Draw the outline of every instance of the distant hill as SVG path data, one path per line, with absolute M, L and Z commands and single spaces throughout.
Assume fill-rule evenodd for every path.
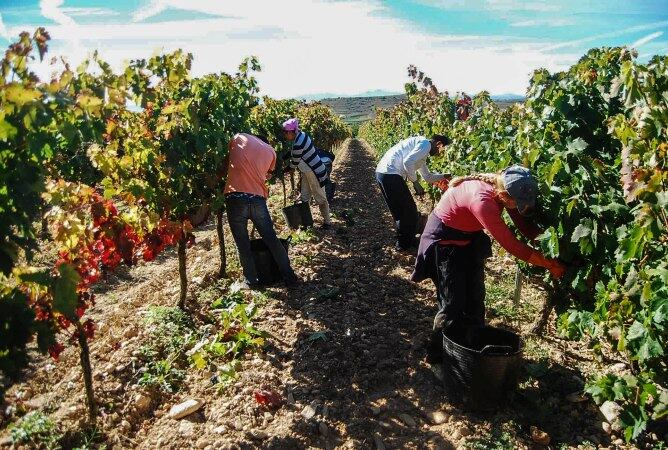
M 402 94 L 399 92 L 378 89 L 366 91 L 355 95 L 345 95 L 330 93 L 320 93 L 304 95 L 296 98 L 300 100 L 311 101 L 320 101 L 325 99 L 342 98 L 350 98 L 371 97 L 394 96 Z
M 405 95 L 388 95 L 386 96 L 348 97 L 325 98 L 319 101 L 329 106 L 338 114 L 342 117 L 345 122 L 352 123 L 357 123 L 372 119 L 375 115 L 375 108 L 390 108 L 397 104 L 406 98 Z
M 343 97 L 323 98 L 318 100 L 329 106 L 338 114 L 342 117 L 345 122 L 352 124 L 360 123 L 375 118 L 375 107 L 387 109 L 397 104 L 407 97 L 403 94 L 397 95 L 364 96 L 352 97 Z M 505 94 L 501 95 L 495 95 L 491 98 L 503 108 L 507 107 L 511 104 L 524 101 L 524 97 L 516 94 Z
M 494 101 L 499 102 L 522 102 L 525 100 L 525 96 L 516 94 L 509 93 L 509 94 L 492 95 L 491 97 Z

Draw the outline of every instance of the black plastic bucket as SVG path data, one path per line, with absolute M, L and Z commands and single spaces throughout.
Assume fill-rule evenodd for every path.
M 522 343 L 518 334 L 489 326 L 479 327 L 465 327 L 444 332 L 443 342 L 444 346 L 443 375 L 445 392 L 449 400 L 458 403 L 463 403 L 469 408 L 479 410 L 490 410 L 502 406 L 516 390 L 520 373 L 522 357 Z
M 309 204 L 306 202 L 300 202 L 284 208 L 282 210 L 284 218 L 289 228 L 294 229 L 309 227 L 313 225 L 313 220 Z
M 282 276 L 277 264 L 268 248 L 262 239 L 254 239 L 250 241 L 253 258 L 255 265 L 259 283 L 264 284 L 268 284 L 277 282 L 281 280 Z M 287 252 L 289 245 L 289 239 L 279 239 Z

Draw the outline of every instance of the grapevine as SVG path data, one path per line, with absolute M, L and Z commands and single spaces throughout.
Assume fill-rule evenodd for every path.
M 627 442 L 638 438 L 651 420 L 658 421 L 668 414 L 667 370 L 664 360 L 668 337 L 668 265 L 668 224 L 665 212 L 668 198 L 667 144 L 668 102 L 664 94 L 668 87 L 668 58 L 656 56 L 647 64 L 637 63 L 635 51 L 624 48 L 593 49 L 567 71 L 552 74 L 543 69 L 534 72 L 525 102 L 501 111 L 485 92 L 475 96 L 466 120 L 452 120 L 456 100 L 430 86 L 431 81 L 413 67 L 408 72 L 417 81 L 406 85 L 407 100 L 390 110 L 379 110 L 376 119 L 364 125 L 359 132 L 380 154 L 399 140 L 410 135 L 446 133 L 454 140 L 445 153 L 430 163 L 435 170 L 457 174 L 498 171 L 515 162 L 530 167 L 540 182 L 540 221 L 546 231 L 537 239 L 544 254 L 567 262 L 570 269 L 560 284 L 552 288 L 563 295 L 550 295 L 556 302 L 559 329 L 564 337 L 586 339 L 596 353 L 617 352 L 629 362 L 630 372 L 622 377 L 610 373 L 589 380 L 587 390 L 597 402 L 614 401 L 622 408 L 620 419 Z M 436 200 L 441 193 L 434 188 L 429 191 Z

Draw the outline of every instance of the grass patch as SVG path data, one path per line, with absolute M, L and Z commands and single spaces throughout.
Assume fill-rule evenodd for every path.
M 346 227 L 351 227 L 355 225 L 355 216 L 363 211 L 359 208 L 351 208 L 349 209 L 344 209 L 337 212 L 333 212 L 332 215 L 337 218 L 344 221 Z
M 197 294 L 197 303 L 202 304 L 210 304 L 217 299 L 226 292 L 229 287 L 230 281 L 229 279 L 220 279 L 222 280 L 217 280 L 200 290 Z
M 64 439 L 67 441 L 64 446 L 64 448 L 73 448 L 73 450 L 106 450 L 108 447 L 104 442 L 106 438 L 99 428 L 95 427 L 89 427 L 78 431 L 71 437 L 68 436 Z
M 470 439 L 464 444 L 465 448 L 477 450 L 513 450 L 517 448 L 517 445 L 514 438 L 514 434 L 517 428 L 516 424 L 511 421 L 506 423 L 505 423 L 500 427 L 495 427 L 491 433 L 483 436 Z
M 18 445 L 25 445 L 31 448 L 40 448 L 50 450 L 60 449 L 63 448 L 60 443 L 63 435 L 56 423 L 42 412 L 35 411 L 27 414 L 11 427 L 11 439 L 13 444 Z
M 209 303 L 210 318 L 217 325 L 197 326 L 187 313 L 175 307 L 154 307 L 149 310 L 144 319 L 148 332 L 147 343 L 139 349 L 144 366 L 140 369 L 137 384 L 166 393 L 178 391 L 185 377 L 189 367 L 212 371 L 212 382 L 225 386 L 235 379 L 243 354 L 260 348 L 264 345 L 266 334 L 254 328 L 253 321 L 257 314 L 259 306 L 268 302 L 269 296 L 263 292 L 245 292 L 238 289 L 226 289 L 226 282 L 217 282 L 201 292 L 198 298 Z
M 217 384 L 222 390 L 236 378 L 237 371 L 241 364 L 240 359 L 246 352 L 254 351 L 264 346 L 266 334 L 254 327 L 253 320 L 257 315 L 259 305 L 266 303 L 269 297 L 266 293 L 262 292 L 245 293 L 240 290 L 231 290 L 211 303 L 211 311 L 219 325 L 219 331 L 208 336 L 204 336 L 188 353 L 191 364 L 199 370 L 210 370 L 213 374 L 212 381 Z
M 310 265 L 310 264 L 313 260 L 313 255 L 298 255 L 294 257 L 293 256 L 292 261 L 293 265 L 297 267 L 302 267 Z
M 524 346 L 524 350 L 523 350 L 525 357 L 532 359 L 539 360 L 548 360 L 550 355 L 549 350 L 541 345 L 540 341 L 534 337 L 530 335 L 525 337 Z
M 193 340 L 193 335 L 194 323 L 187 313 L 177 307 L 165 307 L 159 306 L 150 308 L 147 313 L 144 322 L 148 327 L 149 334 L 150 338 L 148 343 L 141 348 L 142 355 L 152 358 L 167 357 L 184 351 L 185 347 Z
M 172 393 L 178 390 L 185 376 L 185 369 L 188 364 L 186 352 L 200 337 L 192 320 L 186 313 L 177 307 L 151 307 L 147 313 L 144 322 L 147 326 L 149 337 L 146 344 L 140 348 L 140 355 L 144 365 L 139 371 L 138 384 L 167 393 Z
M 152 388 L 156 388 L 161 391 L 167 393 L 171 393 L 175 392 L 179 389 L 180 385 L 185 378 L 186 372 L 176 367 L 174 360 L 168 359 L 153 361 L 149 361 L 143 369 L 145 369 L 138 381 L 138 385 Z
M 310 243 L 317 242 L 318 238 L 315 234 L 313 228 L 308 228 L 302 230 L 302 229 L 294 231 L 291 235 L 291 244 L 295 245 L 299 245 L 305 243 Z
M 510 282 L 504 278 L 486 280 L 486 297 L 487 309 L 492 316 L 512 320 L 516 320 L 520 318 L 519 304 L 517 307 L 513 304 L 514 282 Z
M 515 286 L 515 278 L 514 274 L 503 275 L 494 277 L 487 277 L 486 282 L 486 307 L 491 317 L 514 322 L 533 322 L 540 307 L 531 298 L 527 296 L 528 288 L 525 281 L 523 284 L 519 300 L 517 304 L 514 303 Z
M 57 423 L 41 411 L 34 411 L 27 414 L 10 427 L 10 438 L 13 446 L 33 449 L 54 450 L 70 449 L 75 450 L 107 450 L 104 434 L 96 427 L 90 427 L 62 432 Z

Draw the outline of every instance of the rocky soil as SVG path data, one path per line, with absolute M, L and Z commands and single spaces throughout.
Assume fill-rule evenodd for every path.
M 391 219 L 373 178 L 374 159 L 364 143 L 354 140 L 347 142 L 336 159 L 334 177 L 338 185 L 333 229 L 314 231 L 291 248 L 290 256 L 303 284 L 291 290 L 276 286 L 267 290 L 261 311 L 253 323 L 268 336 L 262 350 L 245 354 L 236 377 L 226 388 L 215 384 L 211 372 L 190 367 L 178 391 L 169 394 L 147 391 L 136 384 L 140 368 L 139 350 L 149 337 L 143 317 L 150 306 L 175 306 L 178 294 L 177 260 L 173 251 L 155 261 L 113 276 L 99 291 L 97 305 L 89 312 L 100 326 L 91 347 L 96 385 L 102 412 L 91 448 L 104 444 L 109 448 L 290 449 L 317 448 L 438 449 L 461 448 L 623 448 L 619 435 L 605 421 L 591 400 L 580 395 L 586 374 L 601 368 L 584 346 L 557 339 L 552 329 L 540 337 L 528 334 L 544 295 L 536 286 L 525 286 L 520 306 L 511 304 L 514 261 L 498 252 L 488 263 L 488 300 L 490 321 L 520 331 L 525 339 L 525 369 L 516 399 L 498 412 L 479 414 L 445 403 L 442 389 L 424 359 L 423 349 L 435 310 L 434 287 L 428 282 L 418 285 L 409 281 L 414 256 L 394 251 Z M 76 349 L 69 348 L 58 363 L 37 354 L 23 381 L 9 389 L 3 409 L 0 444 L 12 448 L 8 426 L 29 410 L 45 411 L 64 432 L 75 432 L 83 419 L 83 386 Z M 219 266 L 216 226 L 209 224 L 196 232 L 197 243 L 189 252 L 190 305 L 196 318 L 204 316 Z M 280 404 L 266 408 L 255 400 L 256 389 L 279 394 Z M 239 277 L 236 255 L 228 232 L 229 275 Z M 283 196 L 276 186 L 270 201 L 277 219 Z M 276 221 L 282 235 L 290 233 L 280 218 Z M 195 319 L 198 327 L 206 327 L 206 320 Z M 622 372 L 625 365 L 609 360 Z

